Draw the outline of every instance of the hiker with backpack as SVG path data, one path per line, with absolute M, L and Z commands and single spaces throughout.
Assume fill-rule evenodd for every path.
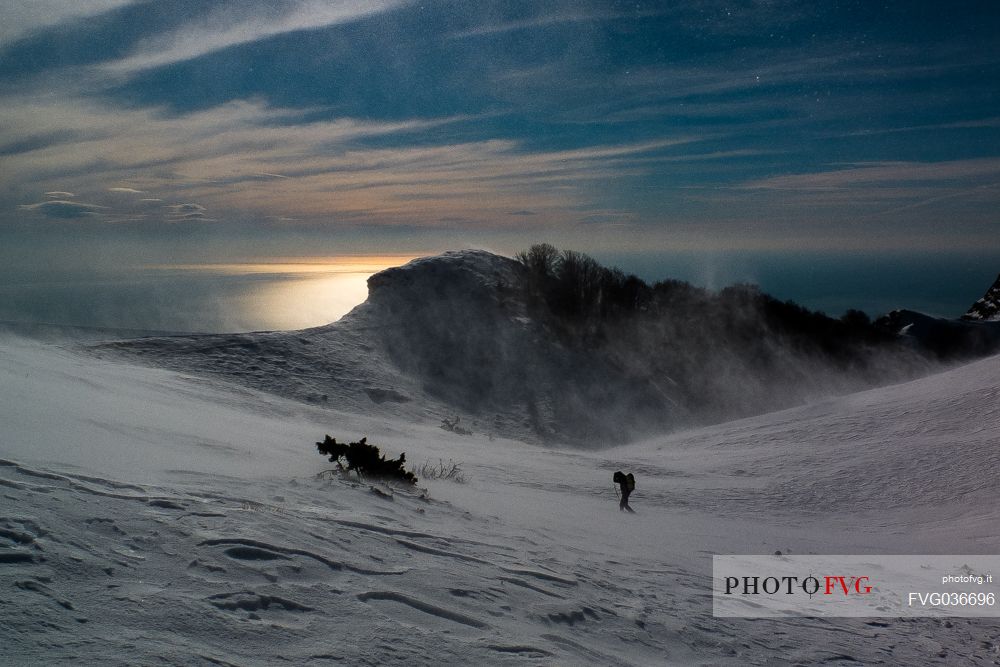
M 629 496 L 635 487 L 635 479 L 632 473 L 625 474 L 620 471 L 616 471 L 613 476 L 614 483 L 618 484 L 620 488 L 620 500 L 619 507 L 620 511 L 635 512 L 629 505 L 628 500 Z

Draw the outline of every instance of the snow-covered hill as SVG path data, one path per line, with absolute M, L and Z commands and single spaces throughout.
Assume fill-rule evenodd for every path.
M 164 337 L 114 343 L 96 349 L 187 372 L 205 373 L 300 401 L 434 424 L 456 416 L 474 432 L 537 441 L 557 441 L 590 448 L 631 440 L 641 435 L 764 412 L 928 372 L 931 363 L 905 347 L 865 340 L 847 345 L 823 326 L 841 326 L 831 319 L 821 326 L 798 312 L 797 328 L 775 329 L 755 292 L 735 290 L 727 301 L 680 289 L 662 298 L 679 302 L 648 321 L 599 330 L 592 324 L 559 320 L 544 308 L 530 307 L 533 296 L 524 265 L 486 251 L 466 250 L 420 259 L 370 277 L 368 300 L 336 323 L 304 331 Z
M 461 436 L 409 418 L 308 405 L 225 381 L 83 356 L 69 349 L 11 339 L 0 342 L 0 655 L 4 664 L 367 665 L 558 665 L 995 664 L 1000 657 L 1000 625 L 977 619 L 716 619 L 711 616 L 710 570 L 712 553 L 995 553 L 1000 549 L 996 434 L 1000 425 L 1000 356 L 919 380 L 602 451 L 548 449 L 480 434 Z M 405 450 L 411 463 L 454 459 L 462 463 L 466 482 L 421 480 L 424 494 L 314 476 L 328 465 L 312 444 L 325 433 L 345 438 L 363 435 L 393 454 Z M 619 468 L 636 473 L 635 516 L 618 513 L 610 476 Z

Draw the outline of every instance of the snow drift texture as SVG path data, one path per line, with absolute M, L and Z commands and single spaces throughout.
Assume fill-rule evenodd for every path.
M 336 323 L 304 331 L 153 338 L 105 346 L 171 368 L 218 374 L 286 397 L 390 415 L 438 420 L 455 414 L 477 432 L 540 440 L 560 440 L 583 446 L 607 445 L 655 431 L 749 415 L 908 377 L 927 371 L 931 365 L 914 350 L 882 340 L 837 341 L 828 330 L 803 333 L 777 327 L 766 309 L 776 304 L 750 288 L 737 288 L 709 297 L 687 286 L 680 303 L 650 326 L 606 327 L 598 331 L 557 318 L 533 299 L 526 269 L 521 263 L 483 251 L 461 251 L 417 260 L 370 277 L 368 300 Z

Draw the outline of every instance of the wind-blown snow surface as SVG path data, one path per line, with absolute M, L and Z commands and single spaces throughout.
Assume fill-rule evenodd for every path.
M 919 380 L 600 452 L 547 449 L 483 436 L 462 436 L 382 414 L 376 419 L 287 401 L 213 380 L 78 355 L 69 348 L 10 339 L 0 342 L 0 658 L 6 664 L 366 665 L 483 664 L 515 665 L 810 664 L 996 664 L 1000 659 L 1000 624 L 991 620 L 793 619 L 774 620 L 715 619 L 711 615 L 710 572 L 712 553 L 997 553 L 1000 356 Z M 371 489 L 366 483 L 315 478 L 327 465 L 312 445 L 326 432 L 343 439 L 364 435 L 393 454 L 405 450 L 410 462 L 453 458 L 463 463 L 467 483 L 421 480 L 427 493 Z M 610 477 L 615 469 L 636 472 L 635 515 L 619 514 Z

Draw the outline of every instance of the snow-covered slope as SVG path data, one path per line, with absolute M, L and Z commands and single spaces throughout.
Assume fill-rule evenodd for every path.
M 978 321 L 1000 321 L 1000 275 L 997 279 L 982 297 L 973 304 L 965 315 L 962 316 L 962 319 Z
M 375 416 L 306 405 L 223 382 L 92 358 L 49 345 L 7 339 L 0 344 L 0 661 L 5 664 L 366 665 L 506 664 L 515 665 L 994 664 L 1000 654 L 1000 626 L 980 620 L 713 619 L 709 575 L 712 553 L 997 553 L 997 436 L 1000 425 L 1000 356 L 921 380 L 598 452 L 546 449 L 480 435 L 463 436 L 385 413 Z M 327 464 L 312 444 L 325 433 L 345 438 L 361 436 L 415 463 L 452 459 L 462 462 L 466 483 L 421 480 L 427 494 L 315 477 Z M 619 515 L 610 476 L 617 468 L 636 472 L 635 515 Z

